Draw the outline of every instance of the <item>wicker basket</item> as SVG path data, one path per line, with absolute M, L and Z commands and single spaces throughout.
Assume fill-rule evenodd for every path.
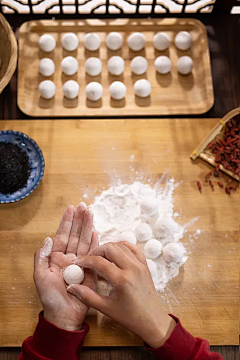
M 16 68 L 17 62 L 17 44 L 15 36 L 9 24 L 4 17 L 0 13 L 0 57 L 1 61 L 0 74 L 0 94 L 6 86 L 10 81 L 13 74 Z

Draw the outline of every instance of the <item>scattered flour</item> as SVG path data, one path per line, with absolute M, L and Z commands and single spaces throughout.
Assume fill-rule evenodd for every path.
M 149 238 L 159 241 L 163 248 L 159 253 L 160 255 L 156 258 L 152 257 L 153 250 L 150 251 L 145 249 L 145 256 L 149 251 L 148 265 L 157 291 L 162 291 L 165 287 L 169 280 L 175 277 L 179 274 L 179 269 L 187 260 L 186 250 L 183 244 L 177 244 L 183 237 L 187 227 L 197 221 L 197 218 L 192 219 L 189 223 L 182 226 L 175 222 L 173 199 L 173 193 L 175 189 L 179 184 L 175 184 L 174 179 L 169 179 L 163 187 L 160 180 L 153 188 L 148 184 L 144 184 L 136 180 L 131 184 L 124 184 L 112 186 L 107 190 L 102 191 L 100 195 L 96 197 L 92 206 L 94 214 L 94 226 L 99 235 L 100 244 L 121 241 L 124 233 L 128 235 L 125 240 L 134 243 L 137 237 L 137 246 L 143 250 Z M 138 230 L 145 226 L 148 231 L 148 235 L 138 239 Z M 165 246 L 168 244 L 173 244 L 169 248 L 170 252 L 166 251 Z

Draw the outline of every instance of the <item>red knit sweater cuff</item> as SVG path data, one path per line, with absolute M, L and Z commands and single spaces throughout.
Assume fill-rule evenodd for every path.
M 64 360 L 68 359 L 75 360 L 75 359 L 79 360 L 79 353 L 83 345 L 84 339 L 89 331 L 89 325 L 86 323 L 83 324 L 83 329 L 80 331 L 69 331 L 61 329 L 47 321 L 43 316 L 41 311 L 39 315 L 39 321 L 34 334 L 32 338 L 28 339 L 28 344 L 34 352 L 44 357 L 52 359 L 60 360 Z
M 153 353 L 159 358 L 171 360 L 177 360 L 181 359 L 182 360 L 189 359 L 190 354 L 192 354 L 196 352 L 198 345 L 198 339 L 193 337 L 192 335 L 183 328 L 178 318 L 177 318 L 172 315 L 170 315 L 177 323 L 175 327 L 170 336 L 163 346 L 155 349 L 151 348 L 146 344 L 145 348 Z

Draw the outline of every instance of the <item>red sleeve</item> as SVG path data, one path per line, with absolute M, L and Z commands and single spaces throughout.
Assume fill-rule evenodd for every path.
M 162 347 L 154 349 L 148 347 L 148 345 L 145 346 L 147 350 L 149 350 L 155 354 L 158 359 L 169 360 L 223 360 L 223 359 L 218 353 L 214 353 L 210 351 L 209 343 L 205 340 L 199 338 L 195 338 L 188 332 L 183 328 L 178 318 L 171 315 L 177 323 L 174 329 L 169 338 Z
M 89 330 L 89 325 L 85 322 L 81 331 L 75 332 L 67 331 L 59 328 L 47 321 L 40 312 L 39 317 L 39 321 L 33 336 L 28 338 L 23 342 L 22 351 L 20 355 L 19 360 L 64 360 L 68 359 L 75 360 L 79 360 L 79 354 L 81 349 L 83 345 L 84 339 L 87 334 Z

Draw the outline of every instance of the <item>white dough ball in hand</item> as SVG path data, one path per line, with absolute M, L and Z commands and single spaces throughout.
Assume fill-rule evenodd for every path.
M 108 34 L 106 38 L 106 44 L 109 49 L 114 51 L 119 49 L 121 48 L 123 43 L 123 39 L 121 35 L 117 32 L 112 32 Z
M 41 50 L 45 52 L 50 52 L 54 50 L 56 46 L 56 41 L 54 37 L 52 35 L 48 34 L 43 34 L 39 39 L 38 43 Z
M 141 223 L 136 227 L 135 232 L 136 237 L 139 242 L 145 242 L 151 239 L 152 237 L 152 231 L 151 227 L 147 224 L 145 223 Z
M 145 36 L 141 33 L 139 32 L 135 32 L 137 33 L 134 33 L 129 36 L 127 41 L 128 43 L 129 48 L 134 51 L 138 51 L 142 50 L 145 46 L 146 42 Z
M 158 73 L 162 74 L 166 74 L 170 72 L 171 71 L 172 63 L 168 56 L 160 56 L 156 58 L 154 62 L 154 65 Z
M 133 232 L 128 231 L 125 231 L 121 232 L 118 236 L 118 241 L 125 241 L 130 243 L 134 245 L 136 245 L 137 241 L 136 237 Z
M 144 247 L 144 253 L 147 258 L 154 259 L 158 258 L 161 255 L 163 246 L 162 246 L 161 242 L 155 239 L 148 240 Z
M 54 83 L 50 80 L 43 80 L 39 85 L 39 92 L 42 98 L 46 99 L 50 99 L 54 97 L 56 89 L 56 87 Z
M 92 101 L 97 101 L 101 99 L 103 92 L 103 88 L 101 84 L 97 82 L 90 82 L 86 87 L 85 91 L 86 93 L 87 98 Z
M 157 269 L 158 271 L 156 263 L 152 260 L 148 259 L 146 259 L 148 267 L 148 268 L 153 279 L 157 276 Z
M 163 247 L 163 259 L 168 263 L 181 263 L 186 252 L 185 248 L 184 247 L 181 243 L 168 243 L 167 245 Z
M 79 40 L 76 34 L 70 32 L 65 34 L 64 34 L 62 38 L 62 46 L 65 50 L 69 51 L 73 51 L 77 49 L 79 42 Z
M 91 57 L 87 59 L 85 63 L 85 69 L 87 74 L 91 76 L 97 76 L 101 73 L 102 69 L 102 62 L 99 58 L 95 57 Z
M 143 98 L 148 97 L 151 93 L 151 84 L 148 80 L 144 79 L 139 79 L 141 80 L 137 80 L 134 84 L 134 89 L 135 95 L 136 95 Z
M 78 96 L 79 92 L 79 85 L 76 81 L 72 80 L 68 80 L 70 81 L 66 81 L 63 86 L 63 92 L 65 97 L 69 99 L 74 99 Z
M 62 72 L 66 75 L 71 76 L 75 74 L 78 70 L 78 60 L 75 58 L 71 56 L 66 56 L 61 62 L 61 66 Z
M 179 58 L 177 64 L 178 72 L 183 75 L 187 75 L 191 73 L 193 66 L 193 61 L 191 57 L 187 56 L 183 56 Z
M 89 33 L 85 35 L 84 40 L 84 44 L 86 49 L 90 51 L 94 51 L 98 50 L 101 44 L 101 41 L 99 35 L 95 33 Z
M 65 281 L 68 285 L 75 284 L 81 284 L 84 279 L 84 273 L 83 269 L 78 266 L 74 264 L 70 265 L 65 269 L 63 273 L 63 277 Z
M 109 90 L 110 93 L 112 98 L 116 100 L 120 100 L 124 98 L 126 94 L 127 89 L 124 83 L 123 83 L 119 81 L 115 81 L 110 85 Z
M 137 75 L 141 75 L 145 73 L 147 71 L 148 67 L 148 63 L 147 59 L 141 56 L 137 56 L 133 58 L 130 64 L 131 69 L 133 73 Z
M 158 33 L 154 35 L 153 39 L 153 43 L 155 48 L 156 49 L 160 51 L 164 51 L 164 50 L 168 49 L 170 43 L 170 39 L 168 35 L 169 34 L 167 34 L 163 32 L 158 32 Z
M 108 61 L 108 70 L 112 75 L 116 75 L 118 76 L 122 74 L 124 70 L 124 61 L 122 57 L 118 56 L 112 56 Z
M 54 74 L 55 70 L 55 65 L 53 61 L 51 59 L 47 58 L 44 58 L 39 61 L 39 65 L 38 70 L 39 68 L 39 73 L 43 76 L 50 76 Z
M 192 45 L 192 38 L 190 33 L 186 31 L 180 31 L 176 36 L 174 42 L 175 42 L 175 46 L 180 50 L 184 50 L 185 51 L 189 49 Z

